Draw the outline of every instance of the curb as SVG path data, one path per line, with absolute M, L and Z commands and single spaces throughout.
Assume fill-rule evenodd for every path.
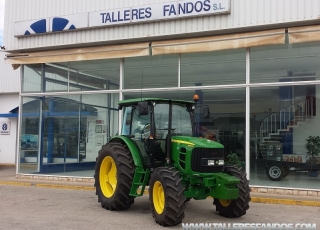
M 274 204 L 290 205 L 303 206 L 307 206 L 320 207 L 320 202 L 318 201 L 303 200 L 295 199 L 289 199 L 273 198 L 259 197 L 253 196 L 255 197 L 251 197 L 251 202 L 255 203 Z M 36 183 L 22 182 L 18 182 L 0 181 L 0 184 L 4 185 L 23 186 L 31 186 L 45 188 L 67 189 L 75 190 L 79 190 L 94 191 L 96 187 L 92 186 L 91 186 L 68 185 L 54 184 Z M 148 195 L 150 191 L 146 190 L 145 189 L 144 194 L 144 195 Z

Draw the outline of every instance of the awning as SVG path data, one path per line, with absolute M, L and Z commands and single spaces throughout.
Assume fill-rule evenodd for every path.
M 288 29 L 289 41 L 290 44 L 301 43 L 305 42 L 309 42 L 320 41 L 320 25 L 313 25 L 315 26 L 310 26 L 298 27 L 290 28 Z
M 0 117 L 3 118 L 14 118 L 18 117 L 18 113 L 3 113 L 5 114 L 0 114 Z
M 15 107 L 17 108 L 14 108 L 7 113 L 6 113 L 1 114 L 0 112 L 0 117 L 5 118 L 13 118 L 18 117 L 18 112 L 19 112 L 18 108 L 20 107 Z
M 91 60 L 102 59 L 120 58 L 141 56 L 145 56 L 149 55 L 149 43 L 138 43 L 134 44 L 130 44 L 107 46 L 99 46 L 82 48 L 64 49 L 60 50 L 44 51 L 26 53 L 10 54 L 6 55 L 13 67 L 16 68 L 21 64 L 49 63 L 55 63 L 73 61 Z
M 173 54 L 187 53 L 212 51 L 232 49 L 244 48 L 267 45 L 281 44 L 285 44 L 285 29 L 277 29 L 275 30 L 270 30 L 264 31 L 233 34 L 214 36 L 202 37 L 198 38 L 182 39 L 154 42 L 152 42 L 152 55 Z

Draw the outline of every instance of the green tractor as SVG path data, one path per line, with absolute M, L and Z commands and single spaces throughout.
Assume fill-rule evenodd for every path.
M 119 109 L 124 109 L 124 117 L 121 134 L 114 137 L 102 147 L 96 160 L 95 173 L 95 182 L 96 194 L 102 207 L 108 210 L 125 210 L 133 204 L 135 198 L 144 194 L 145 187 L 149 185 L 149 197 L 152 213 L 156 222 L 163 226 L 173 226 L 182 222 L 187 201 L 191 199 L 200 200 L 212 197 L 217 212 L 226 217 L 239 217 L 245 215 L 249 208 L 250 196 L 249 182 L 246 177 L 246 173 L 233 165 L 225 165 L 224 158 L 224 146 L 217 142 L 196 136 L 195 118 L 197 105 L 197 99 L 193 101 L 174 100 L 155 98 L 141 98 L 119 101 Z M 208 106 L 202 106 L 204 118 L 210 114 Z

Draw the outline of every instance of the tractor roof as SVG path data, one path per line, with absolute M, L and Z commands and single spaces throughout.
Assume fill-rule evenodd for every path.
M 165 102 L 165 103 L 170 101 L 174 103 L 183 104 L 194 104 L 196 103 L 192 101 L 180 100 L 176 100 L 161 98 L 133 98 L 135 99 L 130 99 L 119 101 L 119 105 L 123 106 L 134 105 L 138 104 L 138 102 L 145 101 L 150 101 L 159 103 L 160 102 Z

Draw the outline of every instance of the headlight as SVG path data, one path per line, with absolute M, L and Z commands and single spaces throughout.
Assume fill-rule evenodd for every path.
M 218 165 L 224 165 L 224 160 L 218 160 Z
M 208 160 L 208 166 L 212 166 L 216 164 L 215 163 L 214 160 Z

